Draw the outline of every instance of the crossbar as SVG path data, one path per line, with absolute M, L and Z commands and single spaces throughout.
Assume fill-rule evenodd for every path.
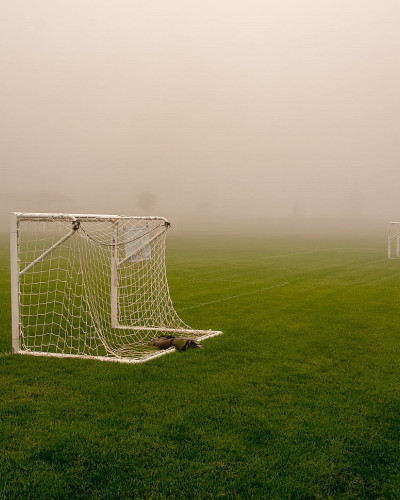
M 99 220 L 112 222 L 118 220 L 130 219 L 139 220 L 161 220 L 168 223 L 166 218 L 159 216 L 131 216 L 111 215 L 89 214 L 74 214 L 52 213 L 35 213 L 13 212 L 20 221 L 31 220 L 37 221 L 54 220 L 76 220 L 88 222 L 95 222 Z

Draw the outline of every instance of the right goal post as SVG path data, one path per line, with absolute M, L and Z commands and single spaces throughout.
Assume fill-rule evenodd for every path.
M 400 222 L 390 222 L 388 232 L 388 259 L 400 259 Z
M 13 352 L 45 356 L 80 357 L 127 362 L 143 362 L 174 350 L 159 351 L 150 345 L 152 340 L 161 335 L 188 336 L 199 341 L 223 333 L 219 331 L 192 329 L 179 317 L 173 306 L 168 287 L 165 260 L 165 240 L 170 224 L 164 217 L 140 217 L 112 215 L 13 213 L 11 219 L 10 237 L 11 253 L 12 321 Z

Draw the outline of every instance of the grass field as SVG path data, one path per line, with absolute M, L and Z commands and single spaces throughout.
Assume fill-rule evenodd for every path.
M 400 261 L 387 261 L 385 240 L 311 239 L 303 238 L 254 240 L 249 237 L 184 241 L 170 238 L 167 255 L 167 268 L 172 299 L 180 316 L 193 327 L 223 330 L 225 335 L 205 341 L 204 349 L 172 354 L 140 365 L 11 355 L 8 241 L 4 236 L 0 241 L 0 498 L 400 498 Z

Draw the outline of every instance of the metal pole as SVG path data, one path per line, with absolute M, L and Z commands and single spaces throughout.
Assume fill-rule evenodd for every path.
M 396 250 L 396 257 L 399 258 L 400 256 L 400 224 L 398 224 L 397 227 L 397 233 Z
M 119 285 L 118 280 L 118 221 L 113 223 L 112 232 L 111 262 L 111 328 L 118 328 L 118 289 Z
M 16 353 L 20 352 L 20 312 L 19 268 L 19 237 L 18 233 L 19 225 L 18 218 L 16 213 L 12 213 L 10 223 L 10 250 L 11 272 L 11 302 L 12 324 L 12 352 Z

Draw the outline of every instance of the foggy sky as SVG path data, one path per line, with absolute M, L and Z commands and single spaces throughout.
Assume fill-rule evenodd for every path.
M 400 2 L 396 0 L 246 0 L 119 0 L 115 2 L 100 0 L 2 0 L 0 14 L 0 117 L 1 170 L 0 197 L 0 224 L 7 229 L 8 211 L 107 213 L 166 216 L 179 226 L 257 224 L 283 218 L 348 221 L 373 220 L 385 225 L 390 220 L 400 220 L 400 95 Z

